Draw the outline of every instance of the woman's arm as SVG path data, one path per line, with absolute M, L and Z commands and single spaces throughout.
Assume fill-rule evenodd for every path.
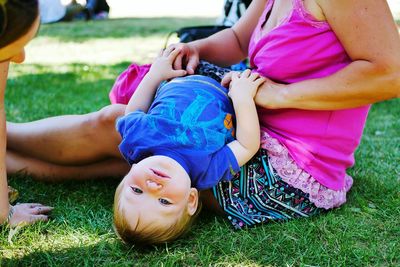
M 31 224 L 38 221 L 44 221 L 48 220 L 47 213 L 51 211 L 52 207 L 45 206 L 36 203 L 20 204 L 11 207 L 9 203 L 8 194 L 7 178 L 5 158 L 6 152 L 6 119 L 4 101 L 4 97 L 9 65 L 9 61 L 0 62 L 0 225 L 4 223 L 9 219 L 8 223 L 12 226 L 16 226 L 22 223 L 25 224 Z M 12 211 L 9 209 L 12 208 Z
M 316 110 L 329 110 L 353 108 L 400 96 L 400 37 L 386 1 L 382 0 L 338 0 L 334 1 L 326 0 L 316 0 L 329 24 L 341 42 L 353 62 L 341 70 L 334 74 L 324 78 L 308 80 L 288 85 L 284 85 L 271 82 L 266 82 L 260 89 L 256 97 L 256 103 L 261 106 L 272 109 L 283 108 L 292 108 Z
M 205 39 L 193 42 L 193 44 L 199 52 L 200 58 L 214 63 L 221 66 L 229 66 L 243 60 L 248 54 L 248 48 L 251 35 L 258 22 L 261 15 L 264 10 L 264 7 L 267 1 L 265 0 L 254 0 L 251 4 L 246 12 L 234 26 L 211 36 Z
M 267 0 L 253 0 L 246 12 L 233 27 L 219 32 L 207 38 L 191 42 L 187 44 L 174 44 L 173 47 L 179 47 L 183 52 L 178 56 L 174 62 L 174 69 L 182 69 L 186 64 L 186 69 L 189 74 L 193 74 L 195 69 L 197 66 L 199 59 L 203 59 L 220 66 L 229 66 L 243 60 L 248 55 L 248 47 L 251 35 L 263 11 Z
M 0 65 L 0 225 L 6 221 L 9 211 L 8 191 L 7 180 L 6 168 L 5 164 L 6 142 L 6 123 L 4 101 L 4 97 L 7 78 L 8 72 L 9 62 L 1 62 Z

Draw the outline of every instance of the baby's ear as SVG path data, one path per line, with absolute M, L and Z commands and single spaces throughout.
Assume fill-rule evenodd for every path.
M 198 207 L 199 195 L 198 190 L 195 188 L 190 188 L 189 198 L 188 200 L 187 211 L 190 216 L 193 216 L 196 212 Z

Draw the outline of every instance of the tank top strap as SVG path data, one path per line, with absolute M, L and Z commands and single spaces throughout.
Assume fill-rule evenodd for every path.
M 266 3 L 265 11 L 263 12 L 267 12 L 271 10 L 273 6 L 274 2 L 274 0 L 269 0 L 267 4 Z
M 272 8 L 274 4 L 274 0 L 269 0 L 265 5 L 264 10 L 260 18 L 258 25 L 261 29 L 262 28 L 264 24 L 265 24 L 269 17 L 272 10 Z
M 292 16 L 293 15 L 299 17 L 303 19 L 310 24 L 315 27 L 320 28 L 330 28 L 329 24 L 325 21 L 320 21 L 316 20 L 314 16 L 307 10 L 304 4 L 304 0 L 292 0 L 293 8 Z
M 303 0 L 292 0 L 294 10 L 298 11 L 299 10 L 303 10 L 304 8 Z

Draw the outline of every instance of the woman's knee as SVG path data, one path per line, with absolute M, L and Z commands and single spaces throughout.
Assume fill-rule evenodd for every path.
M 105 107 L 96 112 L 91 113 L 82 126 L 84 130 L 81 132 L 85 139 L 88 143 L 97 145 L 95 150 L 98 155 L 106 155 L 110 157 L 120 157 L 118 146 L 121 140 L 121 136 L 117 131 L 115 127 L 115 123 L 118 117 L 123 116 L 125 112 L 125 105 L 117 104 L 113 104 Z
M 117 118 L 123 115 L 124 115 L 125 109 L 125 105 L 117 104 L 112 104 L 114 105 L 109 105 L 105 107 L 96 112 L 92 113 L 88 121 L 92 126 L 92 127 L 97 130 L 106 129 L 112 130 L 110 129 L 115 129 L 115 123 Z

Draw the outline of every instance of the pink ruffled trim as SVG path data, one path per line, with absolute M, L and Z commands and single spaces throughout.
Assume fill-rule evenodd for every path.
M 332 190 L 321 184 L 309 174 L 298 166 L 290 156 L 286 147 L 280 144 L 278 140 L 272 137 L 267 132 L 261 131 L 261 147 L 268 151 L 267 152 L 273 167 L 278 173 L 282 180 L 292 186 L 303 191 L 304 192 L 309 194 L 309 200 L 320 208 L 329 209 L 340 206 L 346 202 L 346 194 L 350 189 L 353 183 L 352 176 L 346 175 L 345 179 L 345 188 L 339 191 Z

